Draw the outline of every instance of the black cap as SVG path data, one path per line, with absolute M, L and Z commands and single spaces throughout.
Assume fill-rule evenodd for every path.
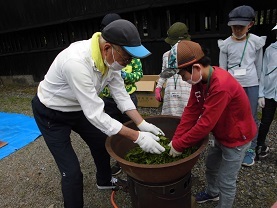
M 229 14 L 229 19 L 228 26 L 237 25 L 247 26 L 250 22 L 254 21 L 255 17 L 255 13 L 252 7 L 244 5 L 234 8 Z
M 110 23 L 116 20 L 121 19 L 120 15 L 119 15 L 115 13 L 110 13 L 106 15 L 105 15 L 102 20 L 101 23 L 100 27 L 100 31 L 102 31 L 104 27 L 108 25 Z
M 102 37 L 108 42 L 117 45 L 121 46 L 127 53 L 134 57 L 139 58 L 143 58 L 150 55 L 151 53 L 141 44 L 141 40 L 137 29 L 134 24 L 127 20 L 121 19 L 112 22 L 105 27 L 102 32 Z

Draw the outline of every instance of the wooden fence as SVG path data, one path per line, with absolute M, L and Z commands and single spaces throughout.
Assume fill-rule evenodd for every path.
M 160 0 L 129 1 L 125 0 L 113 1 L 60 0 L 52 1 L 26 0 L 18 1 L 12 0 L 0 4 L 0 17 L 2 16 L 0 27 L 0 76 L 25 75 L 33 75 L 35 81 L 41 81 L 43 77 L 57 54 L 72 43 L 76 41 L 90 38 L 94 32 L 99 31 L 100 22 L 106 13 L 113 12 L 120 14 L 122 18 L 127 19 L 134 23 L 138 28 L 143 43 L 152 53 L 152 55 L 142 60 L 144 74 L 159 74 L 161 70 L 162 54 L 171 48 L 164 41 L 167 30 L 171 24 L 177 21 L 185 22 L 189 28 L 189 32 L 193 40 L 200 43 L 210 49 L 210 55 L 214 65 L 218 65 L 218 55 L 219 51 L 216 40 L 228 37 L 231 33 L 230 29 L 227 25 L 229 11 L 236 6 L 243 4 L 251 5 L 256 10 L 256 22 L 252 32 L 258 35 L 264 35 L 268 36 L 267 45 L 275 40 L 275 36 L 270 31 L 276 23 L 276 18 L 277 10 L 276 1 L 268 0 L 266 2 L 248 1 L 223 1 L 219 0 L 201 1 L 197 0 L 185 1 L 174 0 L 170 1 Z M 14 8 L 13 4 L 19 4 Z

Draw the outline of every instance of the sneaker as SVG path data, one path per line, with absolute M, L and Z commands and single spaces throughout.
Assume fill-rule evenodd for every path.
M 112 177 L 110 182 L 106 183 L 107 184 L 99 185 L 97 183 L 97 188 L 101 190 L 112 189 L 116 188 L 116 184 L 118 180 L 117 179 L 117 178 Z
M 205 192 L 199 192 L 201 193 L 197 193 L 195 197 L 196 202 L 199 203 L 204 203 L 210 201 L 218 201 L 219 199 L 219 194 L 215 196 L 211 196 Z
M 256 155 L 257 159 L 262 158 L 264 158 L 268 156 L 269 151 L 269 147 L 268 147 L 264 145 L 265 146 L 257 146 L 256 149 Z
M 256 155 L 253 149 L 248 149 L 246 152 L 245 156 L 243 160 L 242 165 L 249 167 L 253 165 L 254 165 L 255 161 L 254 158 L 255 160 L 255 155 Z
M 119 174 L 120 172 L 121 174 L 121 168 L 119 164 L 117 163 L 111 168 L 112 176 L 115 176 Z

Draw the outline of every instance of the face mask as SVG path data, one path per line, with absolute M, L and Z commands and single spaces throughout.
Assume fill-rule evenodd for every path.
M 116 71 L 119 71 L 123 69 L 125 67 L 121 65 L 116 61 L 114 62 L 110 65 L 110 68 Z
M 115 60 L 113 51 L 113 47 L 112 50 L 112 54 L 114 62 L 110 65 L 107 61 L 105 56 L 105 58 L 104 62 L 108 68 L 112 69 L 116 71 L 119 71 L 123 69 L 125 67 L 121 65 L 116 61 Z
M 192 79 L 187 80 L 186 82 L 192 85 L 194 85 L 198 83 L 202 80 L 202 75 L 200 75 L 200 78 L 196 81 L 192 81 Z
M 232 36 L 236 38 L 238 40 L 243 39 L 246 35 L 247 34 L 241 35 L 243 36 L 238 37 L 233 33 L 232 32 Z
M 194 85 L 198 83 L 202 80 L 202 75 L 200 70 L 199 74 L 200 72 L 200 76 L 198 80 L 197 81 L 193 81 L 192 79 L 193 75 L 193 68 L 192 71 L 191 77 L 188 81 L 187 79 L 186 82 L 192 85 Z

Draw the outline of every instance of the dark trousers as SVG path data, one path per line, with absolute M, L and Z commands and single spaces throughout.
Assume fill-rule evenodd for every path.
M 64 206 L 67 208 L 79 208 L 83 207 L 83 176 L 77 156 L 72 146 L 70 136 L 71 130 L 72 130 L 79 134 L 89 147 L 96 166 L 97 173 L 96 174 L 97 184 L 102 185 L 110 181 L 111 179 L 110 157 L 105 148 L 105 141 L 107 136 L 89 122 L 84 115 L 82 111 L 74 112 L 62 112 L 50 109 L 42 104 L 37 96 L 35 96 L 32 101 L 32 105 L 34 117 L 46 143 L 56 162 L 61 174 L 62 191 L 64 200 Z
M 122 114 L 120 110 L 117 107 L 117 105 L 113 99 L 114 98 L 110 98 L 104 97 L 103 100 L 105 104 L 104 111 L 113 118 L 117 120 L 122 123 L 124 123 L 131 120 L 130 119 L 127 115 L 128 114 L 124 113 Z M 136 96 L 135 93 L 130 94 L 130 96 L 131 99 L 137 108 L 137 105 L 138 101 Z
M 266 107 L 262 108 L 262 115 L 261 122 L 259 128 L 258 136 L 257 141 L 257 146 L 264 146 L 265 144 L 266 137 L 268 133 L 270 126 L 274 118 L 275 113 L 277 105 L 277 102 L 273 99 L 266 99 L 265 97 L 265 106 Z

